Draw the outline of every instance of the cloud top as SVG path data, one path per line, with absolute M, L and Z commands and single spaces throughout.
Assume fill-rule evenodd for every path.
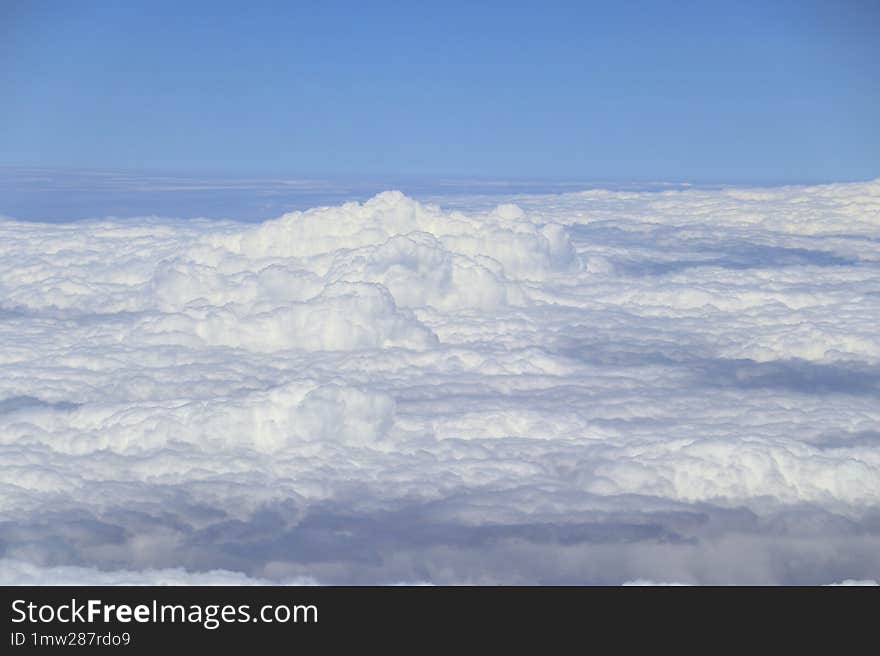
M 44 580 L 249 582 L 618 583 L 653 580 L 689 583 L 826 583 L 877 579 L 880 572 L 880 337 L 880 181 L 807 187 L 584 192 L 512 198 L 498 206 L 481 198 L 449 198 L 450 209 L 386 191 L 367 201 L 293 212 L 262 224 L 154 219 L 47 224 L 0 220 L 0 554 L 5 582 Z

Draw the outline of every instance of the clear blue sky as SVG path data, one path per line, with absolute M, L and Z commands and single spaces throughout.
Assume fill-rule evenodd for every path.
M 735 182 L 854 180 L 880 176 L 880 5 L 879 1 L 581 2 L 234 2 L 53 2 L 0 0 L 0 165 L 215 172 L 246 175 L 389 174 Z

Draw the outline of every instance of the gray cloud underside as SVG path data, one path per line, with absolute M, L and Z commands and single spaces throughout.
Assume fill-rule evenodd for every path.
M 262 224 L 152 219 L 48 225 L 0 220 L 0 580 L 12 583 L 56 579 L 104 582 L 255 582 L 608 583 L 667 580 L 688 583 L 824 583 L 880 577 L 880 181 L 811 187 L 645 192 L 597 191 L 521 198 L 493 209 L 461 198 L 449 211 L 389 191 L 366 202 L 292 213 Z

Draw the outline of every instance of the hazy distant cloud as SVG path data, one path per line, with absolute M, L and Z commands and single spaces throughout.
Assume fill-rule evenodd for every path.
M 386 191 L 368 201 L 291 213 L 261 224 L 156 219 L 45 224 L 0 220 L 0 580 L 12 583 L 59 580 L 96 582 L 249 582 L 617 583 L 645 581 L 692 583 L 824 583 L 877 580 L 880 572 L 880 180 L 869 183 L 764 189 L 587 192 L 517 197 L 515 203 L 486 208 L 482 200 L 452 199 L 454 211 Z

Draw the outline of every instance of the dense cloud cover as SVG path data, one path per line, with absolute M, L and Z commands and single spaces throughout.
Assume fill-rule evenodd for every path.
M 588 192 L 522 197 L 496 207 L 461 198 L 453 211 L 387 191 L 365 202 L 295 212 L 261 224 L 147 219 L 48 224 L 0 220 L 0 581 L 188 582 L 457 583 L 826 583 L 880 579 L 880 181 L 865 183 L 762 189 Z

